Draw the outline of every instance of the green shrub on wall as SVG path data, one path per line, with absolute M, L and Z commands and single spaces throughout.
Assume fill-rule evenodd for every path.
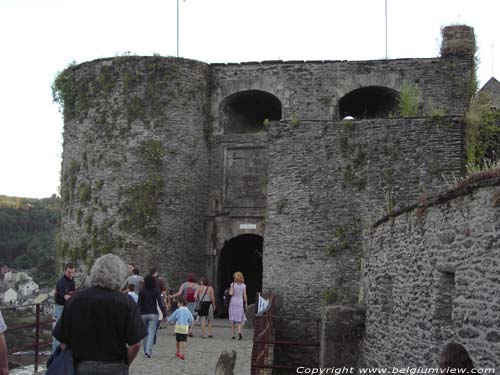
M 466 129 L 466 150 L 468 173 L 469 174 L 485 169 L 487 169 L 497 163 L 500 152 L 500 110 L 495 110 L 491 108 L 490 99 L 485 95 L 478 95 L 472 99 L 465 115 Z
M 164 154 L 163 147 L 161 142 L 156 140 L 151 139 L 149 140 L 143 141 L 139 148 L 139 154 L 141 158 L 145 161 L 149 162 L 153 162 L 155 164 L 160 165 L 162 161 L 162 158 Z
M 418 112 L 419 104 L 421 97 L 422 93 L 420 88 L 416 85 L 409 84 L 405 83 L 402 88 L 400 93 L 399 104 L 399 111 L 401 117 L 413 117 L 417 116 Z
M 125 191 L 126 199 L 123 203 L 120 209 L 123 219 L 120 224 L 120 228 L 132 232 L 136 232 L 142 236 L 148 238 L 156 235 L 158 231 L 158 205 L 163 192 L 164 183 L 160 175 L 152 175 L 143 182 L 136 184 Z

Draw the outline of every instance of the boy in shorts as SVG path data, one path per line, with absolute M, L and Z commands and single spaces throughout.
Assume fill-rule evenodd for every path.
M 174 331 L 176 335 L 176 357 L 184 361 L 185 343 L 186 343 L 189 330 L 189 328 L 193 323 L 193 316 L 186 306 L 186 300 L 181 296 L 177 298 L 178 308 L 174 311 L 168 319 L 168 322 L 175 323 L 175 327 Z

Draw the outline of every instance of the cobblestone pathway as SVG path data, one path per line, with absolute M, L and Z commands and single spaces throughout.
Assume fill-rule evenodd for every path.
M 236 364 L 234 374 L 239 375 L 245 375 L 250 374 L 250 361 L 251 357 L 253 333 L 253 329 L 243 329 L 243 341 L 231 339 L 230 323 L 226 320 L 216 320 L 213 330 L 213 338 L 202 339 L 199 326 L 195 327 L 194 333 L 195 337 L 188 337 L 186 358 L 183 362 L 175 357 L 175 337 L 173 333 L 173 326 L 162 322 L 163 329 L 158 331 L 158 342 L 153 348 L 153 358 L 144 358 L 142 348 L 130 369 L 130 375 L 175 375 L 179 374 L 188 375 L 209 375 L 214 374 L 216 365 L 222 351 L 236 350 L 237 354 Z

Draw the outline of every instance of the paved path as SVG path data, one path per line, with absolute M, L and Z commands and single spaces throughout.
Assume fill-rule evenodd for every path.
M 175 357 L 175 337 L 173 333 L 173 326 L 162 322 L 163 329 L 159 330 L 157 343 L 153 348 L 152 358 L 145 358 L 142 349 L 130 368 L 130 375 L 181 375 L 210 375 L 214 374 L 216 365 L 221 352 L 233 350 L 237 352 L 236 364 L 234 373 L 238 375 L 245 375 L 250 374 L 250 361 L 251 357 L 253 333 L 253 329 L 242 329 L 243 341 L 232 340 L 229 321 L 216 319 L 214 323 L 213 338 L 201 338 L 201 330 L 199 326 L 195 326 L 194 333 L 195 337 L 188 337 L 186 358 L 183 362 Z

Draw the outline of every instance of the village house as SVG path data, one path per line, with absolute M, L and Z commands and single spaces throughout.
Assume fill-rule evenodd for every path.
M 10 288 L 4 293 L 4 297 L 3 300 L 4 304 L 17 304 L 18 294 L 14 289 Z

